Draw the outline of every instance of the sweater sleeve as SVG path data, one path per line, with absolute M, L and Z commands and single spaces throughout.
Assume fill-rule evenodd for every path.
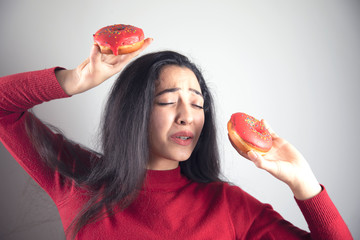
M 57 80 L 55 74 L 55 70 L 62 68 L 54 68 L 37 71 L 28 72 L 5 76 L 0 78 L 0 119 L 9 118 L 9 115 L 15 115 L 20 116 L 27 110 L 39 104 L 55 99 L 69 97 L 63 90 Z
M 322 187 L 322 192 L 316 196 L 310 199 L 303 201 L 297 200 L 295 199 L 307 222 L 313 239 L 342 239 L 346 240 L 349 239 L 353 239 L 351 234 L 346 224 L 335 206 L 329 196 L 323 185 Z
M 242 190 L 231 191 L 229 195 L 230 199 L 230 214 L 236 235 L 236 239 L 303 239 L 346 240 L 353 239 L 349 230 L 336 208 L 333 204 L 324 187 L 322 192 L 313 198 L 303 201 L 296 200 L 307 222 L 311 232 L 309 233 L 298 228 L 286 220 L 268 204 L 264 204 Z
M 42 127 L 48 131 L 52 137 L 51 141 L 56 141 L 56 144 L 62 144 L 62 137 L 53 133 L 32 114 L 27 110 L 41 103 L 55 99 L 69 97 L 63 90 L 59 84 L 55 76 L 56 67 L 50 69 L 16 74 L 0 78 L 0 139 L 3 144 L 15 159 L 34 180 L 54 199 L 60 197 L 59 187 L 61 187 L 62 178 L 42 161 L 39 155 L 35 150 L 26 132 L 25 125 L 25 119 L 30 118 L 34 118 L 37 124 L 42 124 Z

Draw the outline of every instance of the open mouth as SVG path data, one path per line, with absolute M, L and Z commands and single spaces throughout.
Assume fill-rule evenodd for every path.
M 187 140 L 191 138 L 192 137 L 190 137 L 179 136 L 175 138 L 178 138 L 182 140 Z
M 172 141 L 180 145 L 185 146 L 186 146 L 192 143 L 194 136 L 192 132 L 184 131 L 180 132 L 178 132 L 172 135 L 171 137 Z

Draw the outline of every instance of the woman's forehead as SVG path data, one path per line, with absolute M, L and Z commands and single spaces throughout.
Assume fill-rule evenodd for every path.
M 186 89 L 190 88 L 195 89 L 200 92 L 201 92 L 200 86 L 197 78 L 193 71 L 186 67 L 182 67 L 173 65 L 168 65 L 170 66 L 165 66 L 161 71 L 156 86 L 156 90 L 159 91 L 169 88 L 179 88 Z

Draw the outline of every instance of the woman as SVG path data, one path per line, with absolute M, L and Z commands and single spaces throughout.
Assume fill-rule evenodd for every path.
M 152 39 L 146 39 L 143 48 L 131 54 L 117 56 L 100 54 L 98 46 L 93 46 L 90 57 L 73 71 L 57 68 L 3 77 L 0 83 L 1 103 L 0 134 L 1 140 L 17 161 L 52 198 L 58 208 L 68 239 L 290 239 L 352 239 L 351 234 L 326 192 L 319 184 L 302 155 L 291 145 L 271 131 L 274 143 L 272 150 L 263 158 L 253 152 L 239 154 L 254 162 L 258 167 L 266 170 L 289 185 L 309 225 L 311 234 L 296 228 L 284 219 L 268 205 L 261 203 L 237 187 L 222 181 L 220 177 L 219 159 L 216 141 L 212 97 L 198 68 L 185 57 L 177 53 L 168 51 L 150 54 L 140 57 L 124 68 L 130 61 L 151 43 Z M 73 143 L 59 133 L 55 134 L 27 110 L 42 102 L 78 94 L 97 86 L 116 73 L 124 69 L 113 87 L 105 109 L 101 133 L 102 153 L 97 153 Z

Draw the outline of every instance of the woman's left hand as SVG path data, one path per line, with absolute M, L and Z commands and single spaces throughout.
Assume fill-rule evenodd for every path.
M 285 140 L 281 138 L 266 124 L 266 126 L 272 137 L 273 145 L 270 151 L 263 156 L 253 150 L 246 153 L 238 151 L 242 156 L 252 161 L 259 168 L 265 170 L 278 179 L 286 183 L 291 189 L 295 197 L 299 200 L 304 200 L 313 197 L 321 192 L 321 187 L 313 173 L 308 163 L 299 151 L 295 147 Z

